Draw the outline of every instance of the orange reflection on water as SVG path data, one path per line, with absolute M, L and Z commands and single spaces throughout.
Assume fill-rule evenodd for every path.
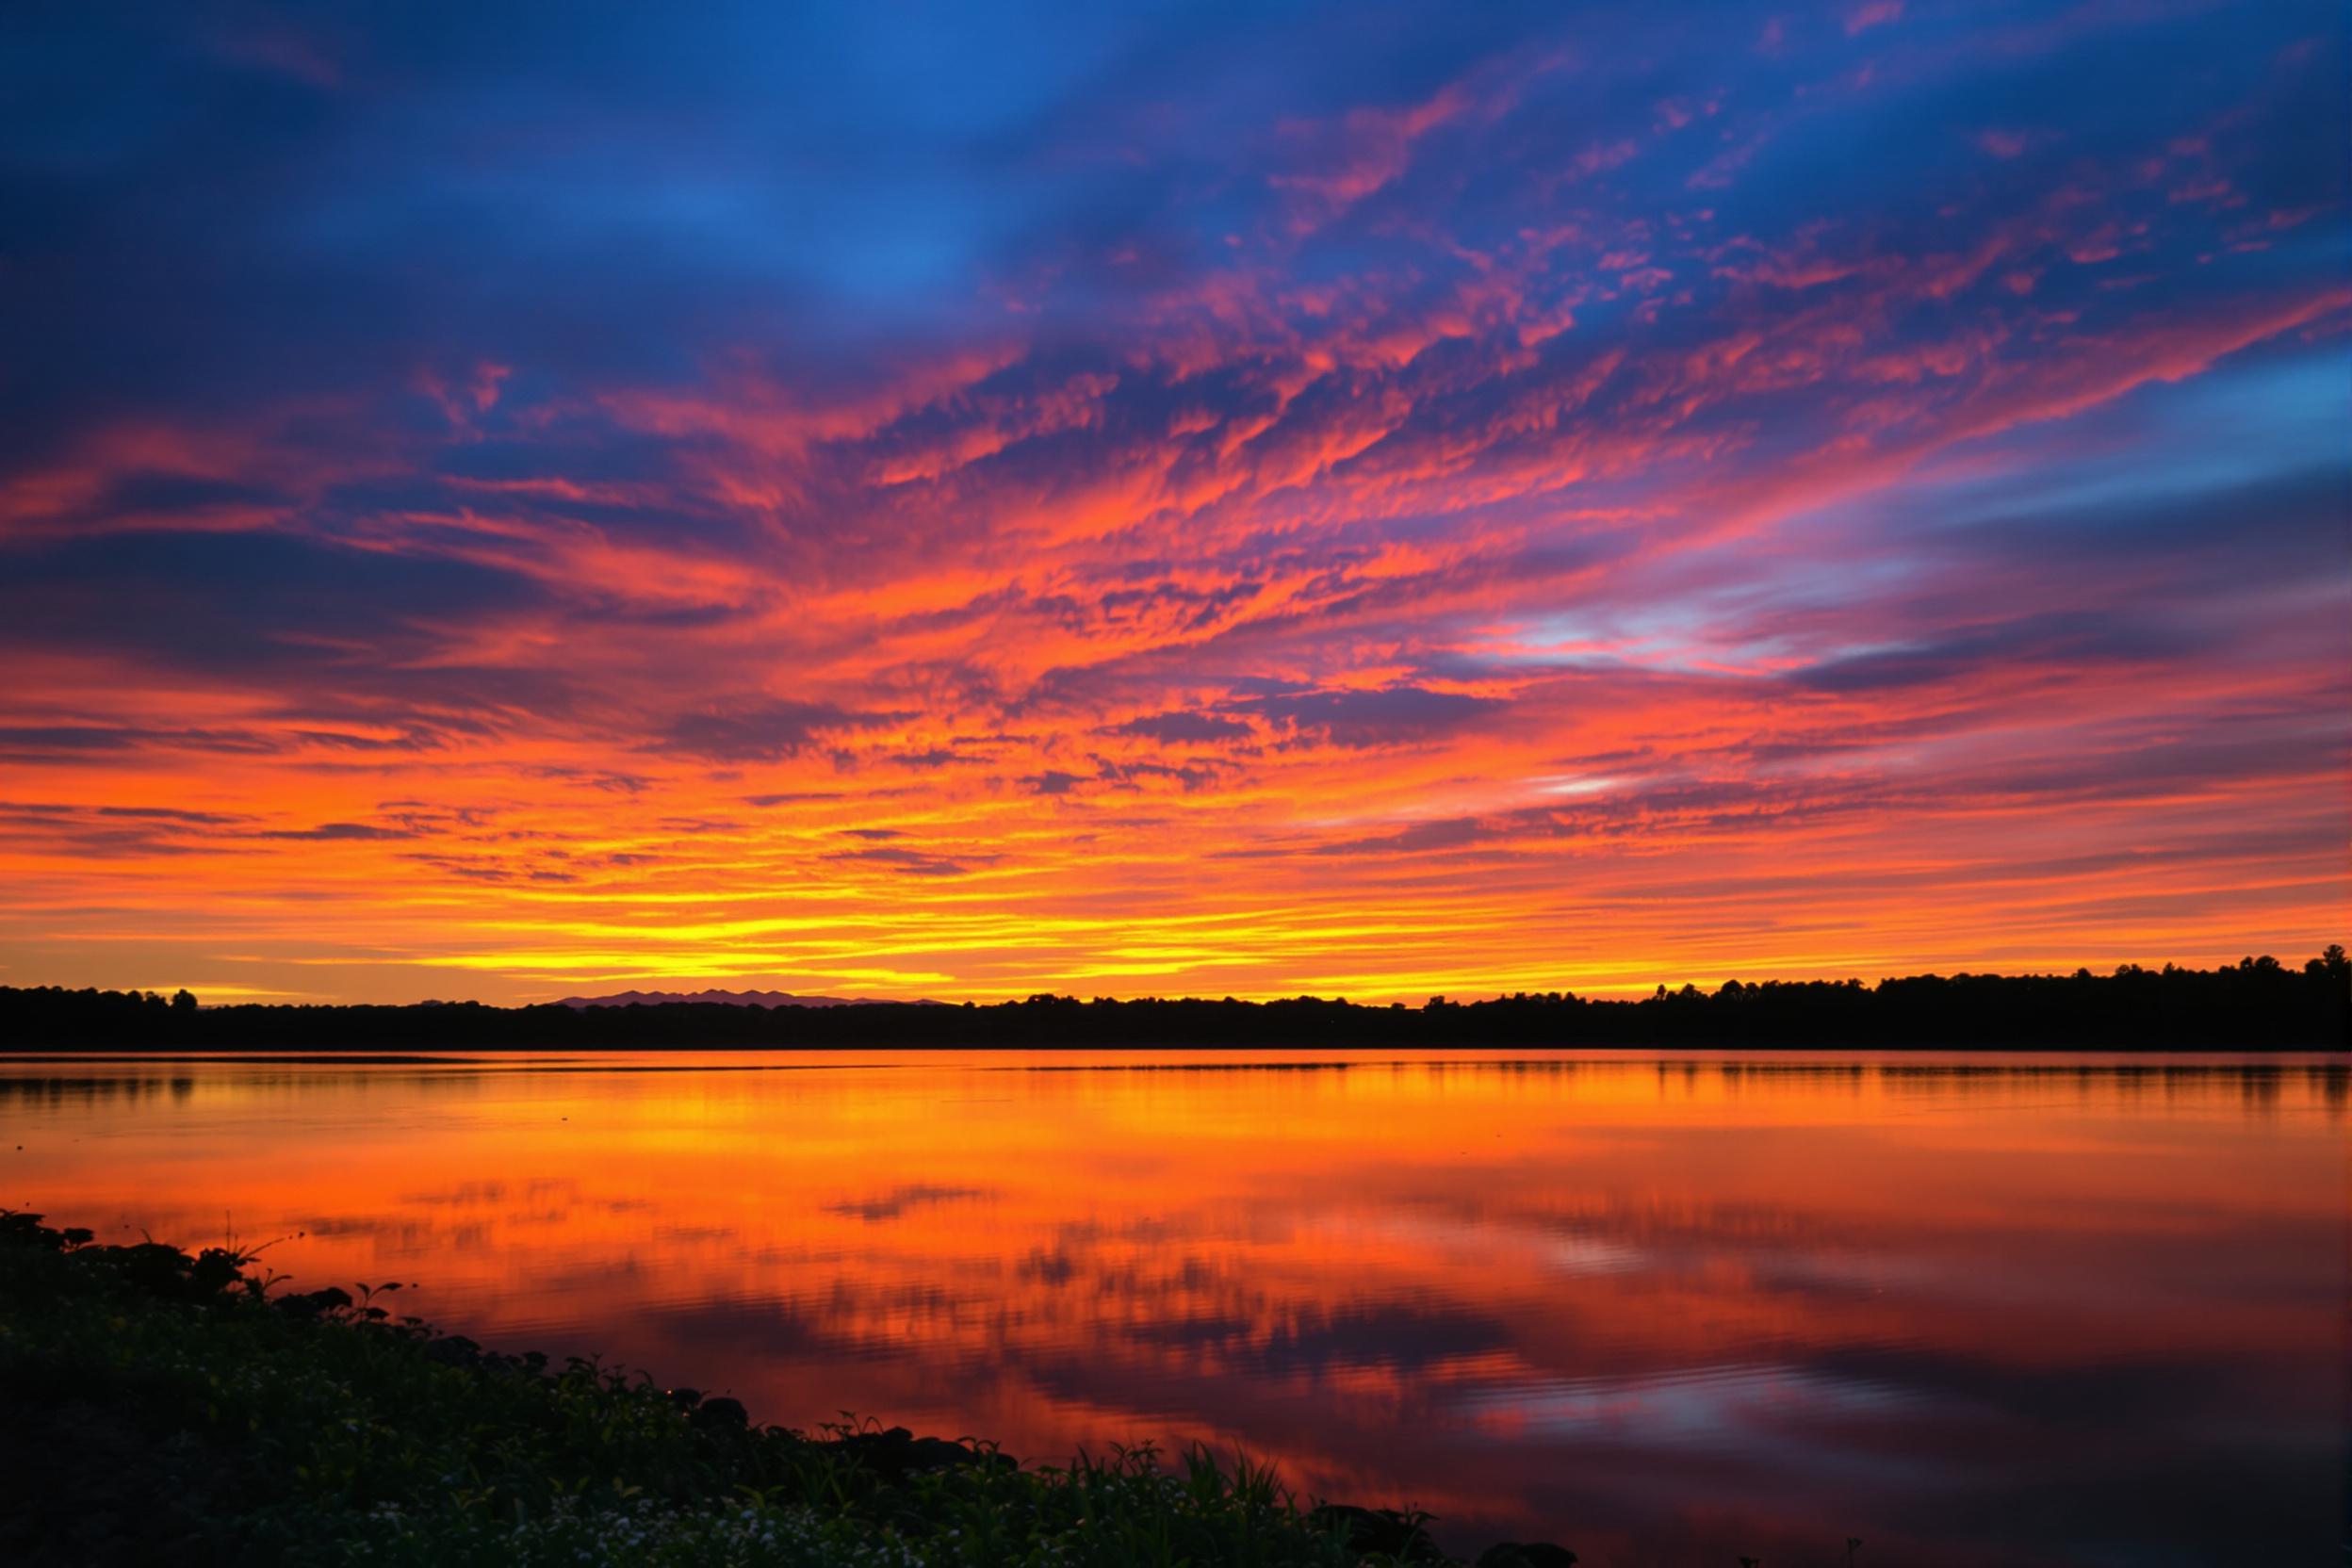
M 10 1200 L 74 1222 L 182 1240 L 290 1235 L 267 1257 L 299 1282 L 417 1281 L 415 1310 L 503 1348 L 600 1351 L 674 1381 L 738 1393 L 761 1417 L 807 1427 L 847 1409 L 937 1432 L 987 1434 L 1033 1461 L 1114 1441 L 1198 1439 L 1273 1458 L 1302 1493 L 1432 1509 L 1457 1548 L 1505 1533 L 1559 1538 L 1599 1563 L 1823 1555 L 1859 1534 L 1884 1560 L 2048 1562 L 2317 1553 L 2340 1518 L 2344 1065 L 2024 1057 L 1524 1055 L 1485 1058 L 1155 1053 L 1145 1055 L 957 1054 L 421 1058 L 401 1062 L 19 1062 L 0 1066 Z

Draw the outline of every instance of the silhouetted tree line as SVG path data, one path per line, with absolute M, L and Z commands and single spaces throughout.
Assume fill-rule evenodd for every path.
M 2125 966 L 2107 975 L 1919 975 L 1881 981 L 1730 982 L 1710 993 L 1689 986 L 1637 1000 L 1588 999 L 1566 992 L 1521 993 L 1462 1004 L 1433 996 L 1422 1007 L 1304 998 L 1258 1003 L 1195 999 L 1083 1000 L 1049 995 L 988 1005 L 874 1004 L 824 1008 L 683 1004 L 580 1009 L 555 1004 L 505 1008 L 472 1002 L 403 1005 L 199 1005 L 192 995 L 0 987 L 0 1049 L 324 1050 L 710 1048 L 1540 1047 L 1583 1046 L 2333 1050 L 2345 1046 L 2352 971 L 2340 945 L 2295 970 L 2263 956 L 2213 971 Z

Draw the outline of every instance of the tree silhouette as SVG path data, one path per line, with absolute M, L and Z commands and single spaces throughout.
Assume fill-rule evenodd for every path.
M 2352 1017 L 2352 969 L 2339 944 L 2295 969 L 2265 956 L 2211 971 L 2124 965 L 2105 975 L 1927 974 L 1881 980 L 1727 982 L 1712 994 L 1688 983 L 1635 1000 L 1589 999 L 1567 991 L 1524 992 L 1468 1002 L 1433 996 L 1422 1007 L 1307 997 L 1258 1002 L 1177 998 L 1082 999 L 1046 994 L 993 1004 L 874 1004 L 841 1007 L 737 1006 L 711 1003 L 498 1007 L 469 1002 L 408 1005 L 200 1004 L 194 995 L 0 987 L 0 1050 L 129 1048 L 220 1044 L 256 1048 L 372 1049 L 427 1038 L 446 1048 L 993 1048 L 1216 1047 L 1546 1048 L 1574 1047 L 2341 1050 Z

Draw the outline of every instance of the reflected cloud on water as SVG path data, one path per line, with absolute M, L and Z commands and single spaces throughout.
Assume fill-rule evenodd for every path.
M 1886 1560 L 1951 1565 L 2293 1556 L 2331 1532 L 2343 1366 L 2342 1061 L 1666 1057 L 1656 1053 L 1469 1059 L 1165 1056 L 507 1059 L 426 1068 L 241 1062 L 0 1066 L 14 1197 L 74 1222 L 150 1228 L 156 1235 L 294 1234 L 270 1260 L 304 1283 L 397 1277 L 421 1282 L 417 1310 L 506 1349 L 590 1350 L 743 1398 L 763 1417 L 806 1427 L 848 1410 L 949 1434 L 986 1433 L 1032 1461 L 1116 1441 L 1199 1439 L 1272 1458 L 1303 1493 L 1430 1507 L 1457 1545 L 1503 1535 L 1562 1538 L 1597 1563 L 1810 1557 L 1855 1533 Z

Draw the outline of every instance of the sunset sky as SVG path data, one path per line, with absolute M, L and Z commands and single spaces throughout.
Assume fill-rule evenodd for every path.
M 2347 221 L 2347 22 L 2340 0 L 1674 6 L 1352 4 L 933 7 L 59 7 L 8 24 L 0 73 L 0 983 L 190 988 L 208 999 L 526 1000 L 679 982 L 881 996 L 1594 992 L 1724 979 L 2303 956 L 2347 935 L 2347 713 L 2352 713 L 2352 221 Z

